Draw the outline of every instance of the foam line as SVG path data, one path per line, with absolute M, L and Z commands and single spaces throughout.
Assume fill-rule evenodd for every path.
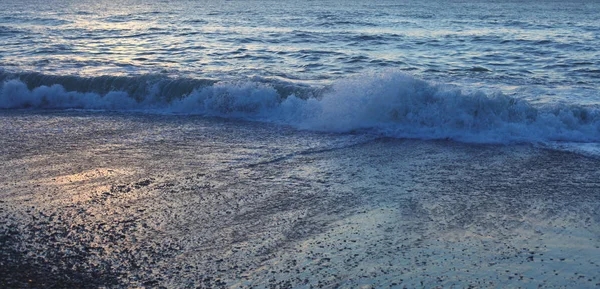
M 0 108 L 100 109 L 121 111 L 140 110 L 156 113 L 194 114 L 261 121 L 290 125 L 300 129 L 330 132 L 342 132 L 360 131 L 391 137 L 433 139 L 452 139 L 465 142 L 485 143 L 542 142 L 558 141 L 581 142 L 600 142 L 600 110 L 593 107 L 558 105 L 535 106 L 525 101 L 498 93 L 489 95 L 481 92 L 465 93 L 458 88 L 429 82 L 395 71 L 386 71 L 338 81 L 325 91 L 315 88 L 316 93 L 311 97 L 298 97 L 291 88 L 287 96 L 278 84 L 254 81 L 228 82 L 197 82 L 195 88 L 189 88 L 190 81 L 181 81 L 186 89 L 179 89 L 171 82 L 168 90 L 162 89 L 166 80 L 160 79 L 153 85 L 148 85 L 148 79 L 139 79 L 145 83 L 143 93 L 138 90 L 133 95 L 125 89 L 109 90 L 104 87 L 92 88 L 89 83 L 104 83 L 99 81 L 88 81 L 79 87 L 87 87 L 87 91 L 66 90 L 63 84 L 43 85 L 30 87 L 26 80 L 18 78 L 4 80 L 0 87 Z M 131 78 L 127 89 L 137 80 Z M 78 83 L 70 83 L 74 88 Z

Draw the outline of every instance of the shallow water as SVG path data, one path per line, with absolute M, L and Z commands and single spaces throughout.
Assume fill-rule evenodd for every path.
M 536 148 L 530 145 L 476 145 L 445 141 L 428 141 L 357 137 L 352 135 L 304 132 L 272 125 L 185 116 L 153 116 L 139 114 L 44 111 L 36 112 L 2 112 L 0 120 L 11 125 L 0 130 L 0 157 L 4 170 L 0 177 L 2 200 L 0 204 L 1 280 L 4 287 L 97 287 L 103 285 L 114 287 L 270 287 L 394 287 L 541 287 L 592 288 L 599 285 L 600 226 L 599 161 L 576 154 Z

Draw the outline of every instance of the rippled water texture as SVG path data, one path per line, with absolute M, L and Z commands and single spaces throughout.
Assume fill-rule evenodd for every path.
M 445 82 L 465 84 L 476 89 L 493 89 L 539 102 L 560 101 L 597 104 L 599 99 L 600 55 L 598 51 L 600 26 L 600 3 L 596 1 L 470 1 L 378 1 L 372 4 L 361 1 L 159 1 L 125 0 L 121 1 L 57 0 L 43 1 L 25 0 L 21 1 L 1 1 L 0 6 L 0 67 L 12 72 L 34 71 L 46 74 L 83 76 L 163 74 L 173 77 L 232 79 L 254 77 L 323 84 L 366 71 L 390 68 L 408 71 L 418 77 Z

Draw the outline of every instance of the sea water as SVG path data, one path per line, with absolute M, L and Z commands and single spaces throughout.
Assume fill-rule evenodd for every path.
M 149 1 L 26 0 L 0 2 L 0 107 L 5 109 L 26 108 L 89 109 L 194 114 L 272 122 L 302 129 L 332 132 L 363 132 L 400 138 L 451 139 L 468 142 L 491 143 L 529 142 L 538 143 L 564 142 L 595 143 L 600 142 L 600 51 L 600 3 L 593 1 L 387 1 Z

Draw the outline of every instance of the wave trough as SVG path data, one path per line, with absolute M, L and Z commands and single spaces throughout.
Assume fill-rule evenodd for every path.
M 301 129 L 341 133 L 358 131 L 399 138 L 450 139 L 465 142 L 481 143 L 548 142 L 557 141 L 580 142 L 600 142 L 600 109 L 593 107 L 559 104 L 539 106 L 500 93 L 488 94 L 480 92 L 466 93 L 452 86 L 427 82 L 396 71 L 380 72 L 337 81 L 325 90 L 315 88 L 313 94 L 299 93 L 302 89 L 260 81 L 227 81 L 217 82 L 205 81 L 195 82 L 176 80 L 162 80 L 151 83 L 147 78 L 129 79 L 129 85 L 118 86 L 91 79 L 80 79 L 85 85 L 83 91 L 69 90 L 64 87 L 83 87 L 71 78 L 68 84 L 45 84 L 37 86 L 20 77 L 5 80 L 0 87 L 0 108 L 7 109 L 34 108 L 63 109 L 97 109 L 123 111 L 142 111 L 154 113 L 170 113 L 193 114 L 260 121 L 288 125 Z M 134 92 L 129 87 L 137 81 Z M 184 87 L 177 87 L 178 82 Z

